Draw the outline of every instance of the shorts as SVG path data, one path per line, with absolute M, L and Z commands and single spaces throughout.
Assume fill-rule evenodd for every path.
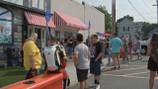
M 112 53 L 112 56 L 117 57 L 121 54 L 119 53 Z
M 97 61 L 90 61 L 90 73 L 95 75 L 96 76 L 102 75 L 101 74 L 101 61 L 99 60 Z
M 155 61 L 154 63 L 154 59 L 150 56 L 148 62 L 148 69 L 151 71 L 158 71 L 158 65 Z
M 88 79 L 88 69 L 77 69 L 76 72 L 77 70 L 77 74 L 78 82 L 80 82 L 84 81 Z

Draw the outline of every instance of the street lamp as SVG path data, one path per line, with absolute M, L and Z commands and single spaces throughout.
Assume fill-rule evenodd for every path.
M 86 2 L 82 1 L 82 5 L 84 6 L 84 24 L 85 22 L 85 3 Z M 84 35 L 85 37 L 85 33 L 84 31 Z
M 157 25 L 158 23 L 158 0 L 155 2 L 157 3 L 152 6 L 157 6 Z
M 85 3 L 86 2 L 82 1 L 82 5 L 84 6 L 84 24 L 85 22 Z

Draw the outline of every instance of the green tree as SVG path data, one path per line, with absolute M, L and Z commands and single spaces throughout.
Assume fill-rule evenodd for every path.
M 134 21 L 134 18 L 132 16 L 128 15 L 125 16 L 117 20 L 117 24 L 118 23 L 122 21 L 127 18 L 128 19 L 132 21 Z
M 143 25 L 142 29 L 143 35 L 143 39 L 149 39 L 147 38 L 148 34 L 149 33 L 151 33 L 149 32 L 158 27 L 158 24 L 152 24 L 144 22 Z
M 105 6 L 100 6 L 98 7 L 94 7 L 97 9 L 101 12 L 104 13 L 105 19 L 105 32 L 111 32 L 112 28 L 112 18 L 111 14 L 107 13 L 109 12 L 107 11 Z

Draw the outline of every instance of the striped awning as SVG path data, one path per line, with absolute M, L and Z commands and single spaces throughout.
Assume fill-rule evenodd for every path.
M 84 24 L 80 19 L 67 15 L 57 11 L 55 11 L 54 14 L 54 22 L 56 26 L 66 26 L 80 29 L 88 29 L 88 25 Z
M 42 26 L 46 26 L 46 21 L 44 16 L 42 15 L 30 12 L 26 12 L 25 10 L 24 14 L 27 20 L 28 24 L 33 25 Z M 48 27 L 55 28 L 54 21 L 53 23 L 52 17 L 51 19 L 48 23 Z

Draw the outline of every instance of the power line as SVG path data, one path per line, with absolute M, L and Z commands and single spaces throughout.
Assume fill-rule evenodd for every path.
M 103 5 L 104 0 L 101 0 L 99 4 L 99 5 Z
M 102 0 L 97 0 L 97 4 L 100 5 L 102 5 L 100 4 L 104 1 Z
M 141 16 L 144 20 L 148 21 L 137 9 L 136 7 L 135 9 L 135 7 L 130 0 L 128 0 L 129 3 L 132 7 L 137 13 L 137 15 L 138 13 L 140 17 Z
M 149 4 L 150 4 L 145 2 L 145 0 L 141 1 L 141 0 L 138 0 L 139 2 L 136 2 L 136 3 L 142 3 L 143 2 L 144 4 L 142 4 L 142 8 L 144 8 L 145 10 L 142 10 L 143 12 L 140 14 L 143 15 L 143 17 L 147 17 L 145 19 L 148 19 L 148 20 L 155 17 L 155 16 L 153 16 L 153 14 L 154 12 L 151 12 L 151 11 L 154 11 L 151 8 Z M 127 10 L 127 8 L 125 10 L 127 10 L 127 11 L 132 13 L 131 10 Z M 152 13 L 152 16 L 151 16 L 151 13 Z M 147 9 L 147 8 L 149 8 Z M 147 6 L 148 6 L 148 7 Z M 143 14 L 142 14 L 143 13 Z
M 147 8 L 151 11 L 153 11 L 151 8 L 149 4 L 147 4 L 145 0 L 142 0 L 145 6 L 147 6 Z M 151 6 L 152 6 L 152 5 L 151 4 Z
M 143 3 L 141 4 L 143 9 L 146 9 L 141 11 L 144 11 L 142 12 L 145 17 L 149 19 L 150 18 L 154 16 L 148 15 L 146 14 L 149 13 L 153 13 L 154 12 L 151 8 L 149 4 L 150 3 L 146 3 L 145 0 L 136 0 L 140 2 L 137 3 Z

